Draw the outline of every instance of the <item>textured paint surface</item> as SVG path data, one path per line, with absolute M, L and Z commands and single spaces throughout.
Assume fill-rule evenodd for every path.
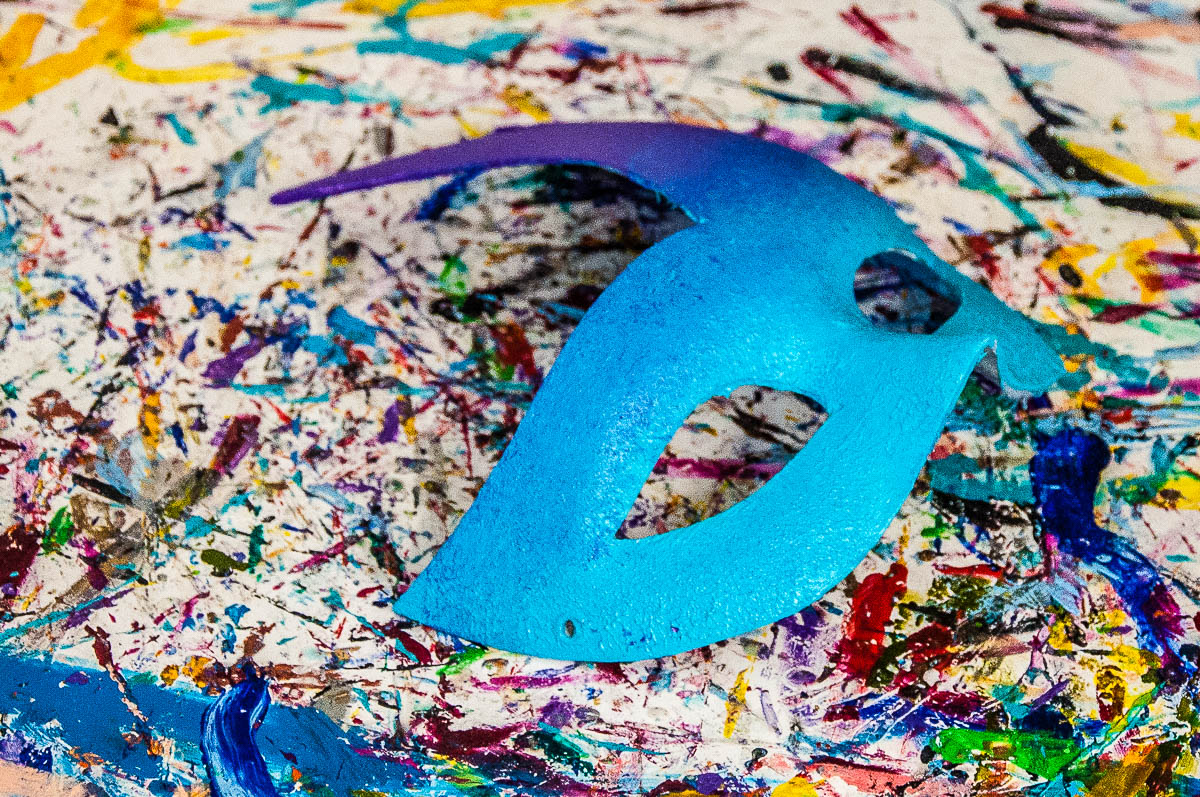
M 1197 792 L 1197 516 L 1200 506 L 1200 176 L 1200 38 L 1191 7 L 1167 3 L 879 2 L 430 2 L 406 7 L 397 0 L 0 4 L 0 504 L 0 792 L 200 797 L 212 790 L 201 746 L 201 716 L 255 664 L 271 695 L 254 741 L 278 794 L 588 794 L 961 797 L 967 794 L 1175 797 Z M 942 260 L 1030 319 L 1070 371 L 1046 397 L 1006 395 L 985 368 L 970 378 L 900 513 L 852 574 L 797 616 L 680 656 L 629 664 L 570 664 L 502 653 L 404 621 L 391 607 L 468 511 L 580 317 L 632 258 L 692 224 L 666 200 L 599 171 L 576 167 L 498 169 L 279 209 L 264 200 L 273 192 L 336 172 L 541 119 L 675 121 L 745 132 L 809 154 L 884 198 Z M 716 401 L 663 449 L 645 505 L 624 532 L 631 540 L 704 515 L 781 470 L 814 421 L 749 394 Z M 475 51 L 478 41 L 518 45 L 454 64 L 404 52 L 358 52 L 358 42 L 397 39 Z M 1096 480 L 1033 481 L 1029 467 L 1040 451 L 1064 461 L 1068 448 L 1094 464 Z M 751 441 L 732 452 L 718 444 L 737 430 Z M 1066 428 L 1100 443 L 1053 443 Z M 1073 491 L 1070 503 L 1045 499 L 1053 483 Z
M 1041 394 L 1063 373 L 1056 355 L 1017 314 L 939 259 L 875 196 L 805 154 L 757 138 L 693 126 L 637 123 L 582 123 L 505 129 L 475 140 L 409 155 L 282 192 L 273 201 L 288 202 L 461 171 L 564 161 L 613 168 L 681 205 L 698 223 L 646 251 L 598 298 L 577 328 L 478 497 L 426 570 L 393 605 L 399 614 L 449 633 L 502 649 L 561 660 L 628 661 L 673 655 L 734 636 L 795 613 L 835 586 L 876 542 L 904 499 L 968 377 L 987 349 L 995 349 L 1005 384 Z M 682 533 L 629 540 L 615 534 L 667 441 L 696 405 L 747 383 L 813 396 L 831 414 L 819 434 L 760 494 Z M 929 336 L 884 331 L 866 320 L 846 288 L 865 259 L 893 249 L 914 253 L 948 285 L 961 305 L 948 323 Z M 893 364 L 881 380 L 876 365 Z
M 241 669 L 243 680 L 231 687 L 206 708 L 201 721 L 201 748 L 214 797 L 275 797 L 276 793 L 255 738 L 270 701 L 267 682 L 255 671 L 251 664 Z

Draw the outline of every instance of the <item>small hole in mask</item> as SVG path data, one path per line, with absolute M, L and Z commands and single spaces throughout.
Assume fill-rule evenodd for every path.
M 640 539 L 694 525 L 746 499 L 776 475 L 804 446 L 828 416 L 817 402 L 800 394 L 747 384 L 724 396 L 713 397 L 696 408 L 676 432 L 658 460 L 616 536 L 623 539 Z
M 961 303 L 958 291 L 912 254 L 901 250 L 890 250 L 868 257 L 855 272 L 854 289 L 855 299 L 860 311 L 875 324 L 891 331 L 927 334 L 934 332 L 954 315 Z
M 569 619 L 565 621 L 563 629 L 566 636 L 569 637 L 574 637 L 576 632 L 576 628 L 574 622 Z

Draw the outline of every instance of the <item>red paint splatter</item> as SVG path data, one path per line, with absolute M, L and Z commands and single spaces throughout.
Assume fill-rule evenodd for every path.
M 848 12 L 841 12 L 840 17 L 857 32 L 867 37 L 877 44 L 889 48 L 894 48 L 904 51 L 908 51 L 905 47 L 894 40 L 879 24 L 855 4 Z
M 0 538 L 0 596 L 7 596 L 13 594 L 14 587 L 22 581 L 27 570 L 31 566 L 39 548 L 41 534 L 38 530 L 22 522 L 9 527 Z
M 505 365 L 518 368 L 523 377 L 528 380 L 535 390 L 540 387 L 541 375 L 537 368 L 534 358 L 533 350 L 520 326 L 512 321 L 503 325 L 494 325 L 490 329 L 497 346 L 497 358 Z
M 1113 305 L 1105 308 L 1092 319 L 1101 323 L 1117 324 L 1140 317 L 1157 309 L 1153 305 L 1137 304 L 1124 304 L 1122 305 Z
M 858 101 L 857 95 L 853 91 L 851 87 L 839 78 L 836 71 L 805 53 L 800 55 L 799 60 L 803 65 L 850 100 L 854 102 Z
M 429 665 L 432 661 L 432 657 L 429 650 L 422 646 L 412 637 L 404 631 L 399 631 L 397 635 L 397 639 L 406 651 L 413 656 L 414 659 L 423 665 Z
M 978 260 L 990 282 L 1002 278 L 1000 258 L 995 254 L 993 241 L 987 235 L 968 235 L 963 239 L 971 252 Z
M 849 616 L 845 628 L 845 636 L 837 647 L 839 669 L 856 678 L 867 678 L 882 652 L 886 629 L 896 600 L 906 590 L 907 569 L 902 563 L 894 563 L 885 574 L 874 573 L 866 577 L 854 596 Z
M 981 564 L 966 566 L 953 566 L 936 563 L 935 568 L 939 573 L 959 577 L 987 578 L 998 580 L 1004 578 L 1004 571 L 996 566 Z
M 930 669 L 941 671 L 952 661 L 948 649 L 953 642 L 953 637 L 949 629 L 939 623 L 933 623 L 915 632 L 906 639 L 904 657 L 908 663 L 908 669 L 902 671 L 893 679 L 892 686 L 898 688 L 910 686 L 923 680 L 925 673 Z

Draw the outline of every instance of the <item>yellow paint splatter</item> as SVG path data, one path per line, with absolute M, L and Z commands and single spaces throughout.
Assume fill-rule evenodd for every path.
M 161 403 L 160 395 L 155 391 L 147 395 L 143 401 L 140 417 L 141 432 L 143 445 L 148 458 L 153 459 L 156 455 L 157 448 L 161 438 L 162 426 L 160 415 Z
M 1109 654 L 1109 661 L 1129 678 L 1141 678 L 1159 664 L 1157 656 L 1150 651 L 1146 651 L 1131 645 L 1121 644 L 1112 649 Z
M 476 138 L 481 136 L 485 133 L 468 122 L 459 114 L 455 112 L 454 117 L 466 135 L 471 138 Z
M 56 307 L 64 301 L 65 295 L 63 291 L 56 291 L 47 296 L 35 298 L 33 304 L 34 309 L 40 312 Z
M 181 669 L 181 674 L 193 681 L 195 685 L 203 689 L 209 684 L 206 675 L 214 660 L 205 656 L 193 655 L 187 661 Z
M 1113 265 L 1119 264 L 1136 280 L 1141 290 L 1141 303 L 1154 304 L 1163 300 L 1163 294 L 1159 269 L 1147 258 L 1147 254 L 1158 247 L 1158 243 L 1152 238 L 1142 238 L 1123 243 L 1118 252 L 1105 261 L 1101 268 L 1106 268 L 1111 260 Z
M 1139 790 L 1154 770 L 1154 764 L 1158 756 L 1155 753 L 1156 748 L 1150 746 L 1132 750 L 1119 765 L 1109 770 L 1089 790 L 1090 797 L 1133 797 Z
M 1059 616 L 1051 626 L 1047 638 L 1047 644 L 1056 651 L 1070 652 L 1075 648 L 1071 640 L 1072 625 L 1066 618 Z
M 1177 510 L 1200 510 L 1200 477 L 1188 472 L 1184 472 L 1167 480 L 1162 486 L 1152 503 L 1157 506 L 1166 507 Z
M 1063 144 L 1070 153 L 1081 160 L 1089 167 L 1108 176 L 1123 180 L 1134 185 L 1143 186 L 1149 186 L 1156 185 L 1158 181 L 1154 180 L 1139 166 L 1132 162 L 1113 155 L 1102 149 L 1064 140 Z
M 135 62 L 126 55 L 111 59 L 109 64 L 113 70 L 123 78 L 137 82 L 171 84 L 178 83 L 205 82 L 235 79 L 248 75 L 245 70 L 231 62 L 206 64 L 190 67 L 169 68 L 157 67 L 146 67 Z
M 509 10 L 516 7 L 561 4 L 572 2 L 575 0 L 428 0 L 417 5 L 406 13 L 409 18 L 438 16 L 465 13 L 476 13 L 499 19 Z M 390 15 L 396 13 L 407 0 L 348 0 L 343 5 L 343 10 L 357 13 Z
M 504 90 L 502 94 L 503 101 L 510 107 L 531 117 L 539 122 L 546 122 L 551 120 L 552 116 L 547 108 L 528 90 L 522 90 L 515 86 L 510 84 Z
M 1200 121 L 1195 121 L 1186 113 L 1174 113 L 1174 125 L 1170 131 L 1173 134 L 1189 138 L 1196 140 L 1200 140 Z
M 227 28 L 215 28 L 211 29 L 183 32 L 180 34 L 186 40 L 189 45 L 196 45 L 228 38 L 245 35 L 245 31 Z
M 178 678 L 180 674 L 180 668 L 176 665 L 169 665 L 160 672 L 160 678 L 165 686 L 170 687 Z
M 819 793 L 813 784 L 806 779 L 803 775 L 798 775 L 776 787 L 771 793 L 771 797 L 819 797 Z
M 1070 291 L 1077 298 L 1105 298 L 1107 292 L 1100 286 L 1100 280 L 1118 269 L 1124 269 L 1136 282 L 1141 294 L 1139 301 L 1145 304 L 1156 304 L 1163 300 L 1160 271 L 1147 257 L 1148 253 L 1160 247 L 1161 243 L 1153 238 L 1139 238 L 1122 244 L 1118 250 L 1109 254 L 1095 266 L 1089 269 L 1084 262 L 1100 253 L 1099 247 L 1089 244 L 1075 244 L 1062 246 L 1048 255 L 1041 265 L 1044 270 L 1061 278 L 1063 266 L 1067 267 L 1076 275 L 1081 284 Z
M 726 704 L 726 719 L 724 725 L 724 738 L 731 738 L 738 721 L 746 706 L 745 699 L 748 688 L 746 677 L 749 669 L 740 672 L 735 679 L 735 683 L 728 696 Z
M 1099 297 L 1104 294 L 1097 281 L 1098 275 L 1092 275 L 1081 266 L 1082 261 L 1097 254 L 1100 250 L 1097 246 L 1090 244 L 1069 244 L 1060 247 L 1051 252 L 1042 263 L 1041 267 L 1058 278 L 1062 267 L 1066 266 L 1079 276 L 1082 281 L 1082 285 L 1074 290 L 1075 294 L 1089 297 Z
M 42 92 L 95 66 L 109 64 L 125 59 L 129 50 L 164 19 L 158 0 L 87 0 L 76 14 L 73 24 L 80 29 L 95 28 L 95 32 L 78 43 L 73 50 L 48 56 L 32 64 L 28 64 L 36 39 L 46 23 L 46 18 L 39 14 L 22 14 L 0 38 L 0 52 L 5 53 L 0 74 L 0 111 L 12 108 Z
M 103 0 L 87 0 L 73 21 L 79 30 L 93 29 L 94 33 L 81 41 L 70 51 L 53 54 L 33 63 L 28 63 L 36 40 L 47 20 L 42 14 L 21 14 L 0 37 L 0 112 L 10 109 L 94 67 L 105 66 L 124 79 L 150 83 L 181 83 L 217 81 L 247 77 L 250 73 L 234 62 L 219 62 L 183 67 L 147 67 L 136 62 L 131 55 L 132 49 L 143 39 L 160 28 L 168 11 L 176 6 L 180 0 Z M 214 29 L 187 34 L 189 42 L 196 43 L 239 33 L 228 29 Z M 329 54 L 354 48 L 353 41 L 303 52 L 308 56 Z M 301 53 L 283 53 L 260 59 L 260 63 L 290 63 Z

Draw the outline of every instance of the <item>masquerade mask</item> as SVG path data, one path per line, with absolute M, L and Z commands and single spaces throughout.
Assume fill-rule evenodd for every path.
M 484 137 L 387 161 L 281 192 L 272 201 L 283 203 L 468 170 L 559 162 L 589 164 L 620 172 L 679 203 L 698 223 L 649 248 L 626 268 L 592 306 L 561 352 L 504 454 L 456 530 L 396 604 L 398 613 L 437 629 L 509 651 L 567 660 L 624 661 L 676 654 L 754 629 L 799 611 L 846 577 L 878 539 L 908 493 L 973 368 L 990 347 L 995 349 L 1002 381 L 1015 389 L 1042 392 L 1062 373 L 1061 363 L 1021 316 L 937 258 L 878 197 L 806 155 L 744 135 L 680 125 L 645 123 L 579 123 L 504 129 Z M 698 403 L 748 384 L 798 392 L 819 401 L 829 417 L 800 453 L 753 496 L 691 527 L 644 539 L 619 539 L 618 529 L 665 445 Z M 907 250 L 961 301 L 957 312 L 931 335 L 907 334 L 875 327 L 857 308 L 853 291 L 854 273 L 866 258 L 891 250 Z

